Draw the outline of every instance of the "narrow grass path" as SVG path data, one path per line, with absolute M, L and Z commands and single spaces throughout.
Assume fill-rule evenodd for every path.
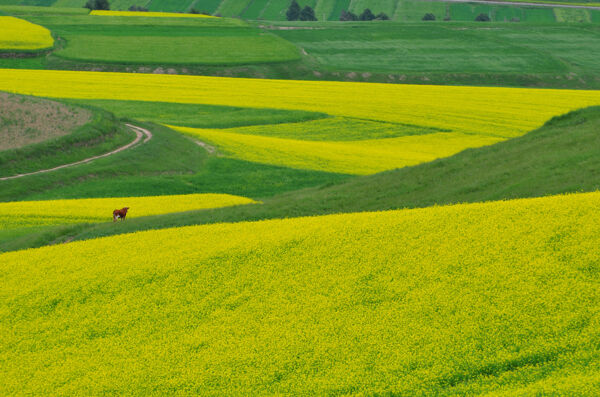
M 0 181 L 15 179 L 27 176 L 45 173 L 54 171 L 87 163 L 95 160 L 113 155 L 128 149 L 136 145 L 144 138 L 143 143 L 145 143 L 152 139 L 152 134 L 149 130 L 130 124 L 126 124 L 130 129 L 136 133 L 136 137 L 133 141 L 126 145 L 104 154 L 91 157 L 86 159 L 71 163 L 58 166 L 53 168 L 41 170 L 33 172 L 20 174 L 7 177 L 1 177 Z

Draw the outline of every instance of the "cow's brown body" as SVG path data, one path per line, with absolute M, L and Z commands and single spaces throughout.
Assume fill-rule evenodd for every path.
M 113 211 L 113 222 L 115 222 L 118 220 L 116 219 L 121 219 L 121 221 L 125 219 L 128 211 L 129 207 L 125 207 L 121 209 L 117 209 Z

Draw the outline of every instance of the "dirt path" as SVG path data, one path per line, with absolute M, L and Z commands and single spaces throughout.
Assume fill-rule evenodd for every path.
M 216 152 L 216 148 L 213 146 L 201 141 L 194 139 L 192 139 L 193 142 L 202 147 L 210 154 L 215 154 Z
M 449 2 L 468 3 L 475 3 L 504 5 L 523 6 L 536 6 L 541 7 L 564 8 L 570 8 L 591 9 L 600 10 L 600 6 L 573 5 L 563 4 L 540 3 L 517 2 L 494 0 L 444 0 Z
M 27 176 L 45 173 L 54 171 L 78 165 L 88 163 L 95 160 L 113 155 L 128 149 L 136 145 L 145 137 L 142 143 L 145 143 L 152 139 L 152 134 L 149 130 L 129 124 L 125 124 L 136 133 L 136 137 L 133 141 L 126 145 L 107 153 L 82 160 L 72 163 L 59 166 L 49 169 L 42 170 L 29 173 L 25 173 L 7 177 L 0 177 L 0 181 L 15 179 Z

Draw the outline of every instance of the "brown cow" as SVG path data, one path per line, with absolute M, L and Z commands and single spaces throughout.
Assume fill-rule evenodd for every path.
M 121 209 L 115 209 L 113 212 L 113 222 L 116 222 L 118 218 L 119 219 L 124 220 L 126 217 L 129 207 L 125 207 Z

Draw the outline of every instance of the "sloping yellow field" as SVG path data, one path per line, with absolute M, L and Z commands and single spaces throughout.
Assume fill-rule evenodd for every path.
M 301 394 L 312 395 L 394 393 L 405 395 L 542 395 L 549 391 L 562 395 L 594 395 L 600 381 L 600 284 L 600 192 L 556 197 L 432 208 L 190 227 L 138 233 L 0 255 L 0 395 L 31 394 L 98 395 L 110 390 L 112 394 L 170 394 L 177 389 L 188 394 L 243 395 Z
M 402 139 L 387 142 L 390 146 L 380 142 L 364 150 L 375 151 L 372 156 L 380 156 L 382 165 L 374 164 L 374 157 L 355 163 L 352 173 L 363 174 L 408 165 L 454 154 L 464 149 L 490 144 L 502 139 L 519 136 L 538 127 L 552 117 L 579 108 L 600 104 L 600 91 L 406 85 L 278 80 L 139 74 L 22 70 L 0 70 L 0 90 L 41 96 L 66 98 L 134 100 L 302 110 L 322 112 L 337 116 L 392 122 L 449 130 L 450 134 L 438 133 L 413 139 Z M 311 169 L 346 170 L 348 163 L 365 154 L 348 142 L 342 145 L 336 143 L 331 146 L 303 144 L 303 149 L 315 151 L 310 155 L 326 166 L 312 166 Z M 288 140 L 269 141 L 253 138 L 252 150 L 242 158 L 255 158 L 266 150 L 275 150 L 281 155 L 295 156 L 296 149 L 290 150 Z M 239 145 L 248 143 L 250 138 L 229 135 L 217 136 L 215 131 L 201 133 L 210 134 L 216 143 L 220 142 L 224 151 L 240 155 Z M 268 160 L 276 164 L 305 164 L 306 160 L 289 159 L 282 163 Z M 334 150 L 333 156 L 322 156 L 326 150 Z M 423 146 L 412 144 L 423 141 Z
M 92 10 L 89 15 L 104 16 L 129 16 L 152 17 L 160 17 L 183 18 L 217 18 L 210 15 L 198 14 L 180 13 L 158 12 L 150 12 L 128 11 L 121 11 L 99 10 Z
M 50 48 L 54 45 L 54 41 L 49 30 L 43 27 L 18 18 L 7 16 L 0 16 L 0 50 L 36 50 Z
M 235 129 L 220 130 L 212 129 L 203 129 L 171 126 L 173 129 L 219 146 L 229 156 L 254 162 L 297 168 L 349 174 L 365 175 L 430 161 L 440 157 L 445 157 L 469 147 L 478 147 L 499 142 L 502 138 L 496 137 L 444 132 L 394 138 L 338 142 L 296 140 L 235 133 Z
M 600 91 L 451 86 L 400 85 L 386 84 L 253 79 L 194 76 L 35 70 L 6 70 L 0 70 L 0 90 L 41 96 L 65 98 L 135 100 L 303 110 L 321 112 L 336 115 L 449 129 L 453 131 L 507 137 L 518 136 L 539 126 L 552 117 L 579 108 L 600 104 Z
M 225 194 L 190 194 L 184 195 L 109 198 L 27 201 L 0 203 L 0 230 L 37 226 L 74 223 L 112 221 L 112 213 L 114 209 L 129 207 L 128 217 L 132 218 L 136 217 L 188 211 L 254 203 L 252 199 Z

